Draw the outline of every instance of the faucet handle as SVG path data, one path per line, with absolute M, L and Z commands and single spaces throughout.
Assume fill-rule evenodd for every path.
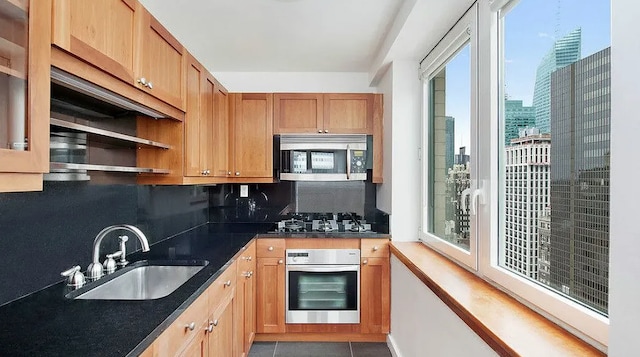
M 117 264 L 123 267 L 127 265 L 129 263 L 126 259 L 126 243 L 129 239 L 127 235 L 122 235 L 118 237 L 119 241 L 120 251 L 121 255 L 120 256 L 120 260 Z
M 67 277 L 67 286 L 77 289 L 81 287 L 85 284 L 85 278 L 83 274 L 80 270 L 81 269 L 79 265 L 77 265 L 67 270 L 60 273 L 62 276 Z
M 116 268 L 117 268 L 116 261 L 113 259 L 119 257 L 122 255 L 122 251 L 118 251 L 111 254 L 106 255 L 107 259 L 104 261 L 103 266 L 106 274 L 110 274 L 114 272 L 115 272 Z

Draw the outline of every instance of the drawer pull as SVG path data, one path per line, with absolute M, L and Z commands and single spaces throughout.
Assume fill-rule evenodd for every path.
M 210 333 L 214 330 L 213 329 L 214 326 L 212 321 L 210 321 L 208 327 L 205 328 L 206 331 Z
M 372 250 L 375 252 L 376 250 L 377 252 L 379 248 L 377 247 L 379 246 L 373 246 Z
M 368 264 L 368 260 L 366 259 L 364 260 L 363 261 L 363 265 L 364 265 Z
M 212 322 L 213 326 L 216 326 L 217 328 L 218 324 L 218 320 L 217 319 Z
M 274 247 L 273 246 L 269 246 L 268 249 L 268 251 L 273 251 L 274 249 Z
M 185 329 L 187 329 L 191 331 L 193 331 L 195 328 L 195 322 L 190 322 L 192 323 L 188 324 L 185 325 Z
M 225 282 L 224 285 L 226 287 L 232 286 L 231 285 L 231 280 L 229 280 Z
M 283 264 L 283 260 L 281 258 L 278 262 L 278 264 Z

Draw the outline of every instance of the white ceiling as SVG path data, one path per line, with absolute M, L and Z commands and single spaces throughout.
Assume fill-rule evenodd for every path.
M 368 72 L 373 61 L 403 2 L 413 0 L 192 0 L 186 1 L 164 0 L 140 0 L 143 5 L 210 71 L 221 72 Z

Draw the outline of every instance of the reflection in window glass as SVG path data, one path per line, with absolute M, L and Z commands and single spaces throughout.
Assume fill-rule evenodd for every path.
M 465 203 L 461 202 L 462 191 L 470 187 L 470 160 L 472 156 L 470 144 L 470 122 L 471 78 L 470 45 L 467 44 L 438 72 L 432 77 L 429 83 L 430 102 L 429 125 L 429 184 L 429 223 L 428 232 L 433 234 L 469 252 L 470 222 Z
M 522 0 L 502 18 L 504 56 L 502 60 L 504 98 L 501 118 L 503 139 L 500 154 L 502 180 L 500 225 L 502 229 L 499 254 L 501 266 L 564 294 L 606 315 L 608 307 L 609 211 L 610 55 L 610 0 L 591 0 L 589 6 L 578 0 L 539 1 Z

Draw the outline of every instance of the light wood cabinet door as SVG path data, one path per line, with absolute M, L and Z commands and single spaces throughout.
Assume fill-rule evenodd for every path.
M 186 52 L 181 44 L 146 10 L 139 4 L 139 11 L 142 18 L 139 22 L 139 26 L 136 50 L 136 76 L 134 85 L 161 100 L 179 109 L 184 109 L 186 96 L 185 73 L 185 56 Z
M 324 132 L 329 134 L 334 133 L 340 133 L 369 134 L 373 134 L 373 94 L 362 93 L 364 94 L 324 94 Z
M 197 338 L 201 338 L 201 333 L 207 322 L 208 311 L 208 299 L 207 294 L 203 294 L 190 305 L 159 337 L 153 344 L 154 357 L 173 357 L 179 355 L 183 350 L 189 346 L 190 342 Z
M 42 190 L 42 173 L 49 171 L 49 129 L 50 107 L 50 68 L 51 48 L 50 44 L 51 22 L 51 2 L 47 0 L 15 0 L 11 1 L 3 0 L 0 9 L 0 71 L 0 97 L 0 192 L 27 191 Z
M 211 317 L 209 322 L 211 330 L 209 334 L 208 347 L 208 357 L 221 357 L 236 356 L 237 354 L 234 348 L 234 326 L 233 315 L 235 300 L 235 291 L 220 302 L 218 307 Z
M 285 272 L 284 257 L 281 258 L 258 258 L 256 279 L 257 283 L 256 300 L 256 333 L 285 333 Z
M 390 266 L 389 257 L 378 258 L 368 257 L 361 257 L 361 294 L 360 298 L 361 308 L 361 333 L 388 333 L 390 326 Z
M 236 310 L 235 322 L 239 325 L 236 330 L 239 337 L 237 343 L 239 354 L 241 356 L 247 356 L 255 336 L 256 322 L 256 290 L 256 246 L 255 242 L 249 245 L 240 256 L 238 265 L 237 288 L 237 299 L 238 307 Z
M 232 94 L 234 98 L 233 129 L 232 135 L 233 145 L 233 168 L 232 176 L 236 178 L 264 178 L 273 176 L 273 132 L 272 128 L 273 102 L 273 95 L 261 93 L 238 93 Z
M 140 10 L 137 0 L 103 0 L 97 1 L 75 0 L 53 0 L 53 24 L 52 43 L 127 83 L 134 83 L 136 40 Z
M 229 137 L 230 133 L 229 122 L 229 96 L 227 91 L 218 83 L 215 89 L 214 97 L 215 101 L 215 116 L 213 122 L 213 131 L 212 135 L 213 141 L 212 146 L 213 150 L 212 175 L 216 177 L 229 177 L 232 175 L 230 162 Z
M 274 95 L 274 134 L 289 133 L 322 133 L 324 128 L 324 117 L 323 95 L 320 93 L 278 93 Z
M 179 357 L 208 357 L 208 353 L 209 347 L 208 345 L 209 341 L 208 331 L 206 330 L 207 324 L 202 325 L 204 326 L 199 326 L 196 337 L 189 343 L 181 353 Z
M 187 76 L 187 104 L 184 124 L 185 128 L 185 143 L 184 147 L 185 153 L 184 161 L 185 169 L 185 176 L 202 176 L 204 169 L 202 165 L 203 160 L 207 160 L 201 157 L 201 131 L 207 128 L 201 119 L 204 96 L 202 92 L 205 75 L 203 68 L 198 62 L 189 55 L 188 57 Z

